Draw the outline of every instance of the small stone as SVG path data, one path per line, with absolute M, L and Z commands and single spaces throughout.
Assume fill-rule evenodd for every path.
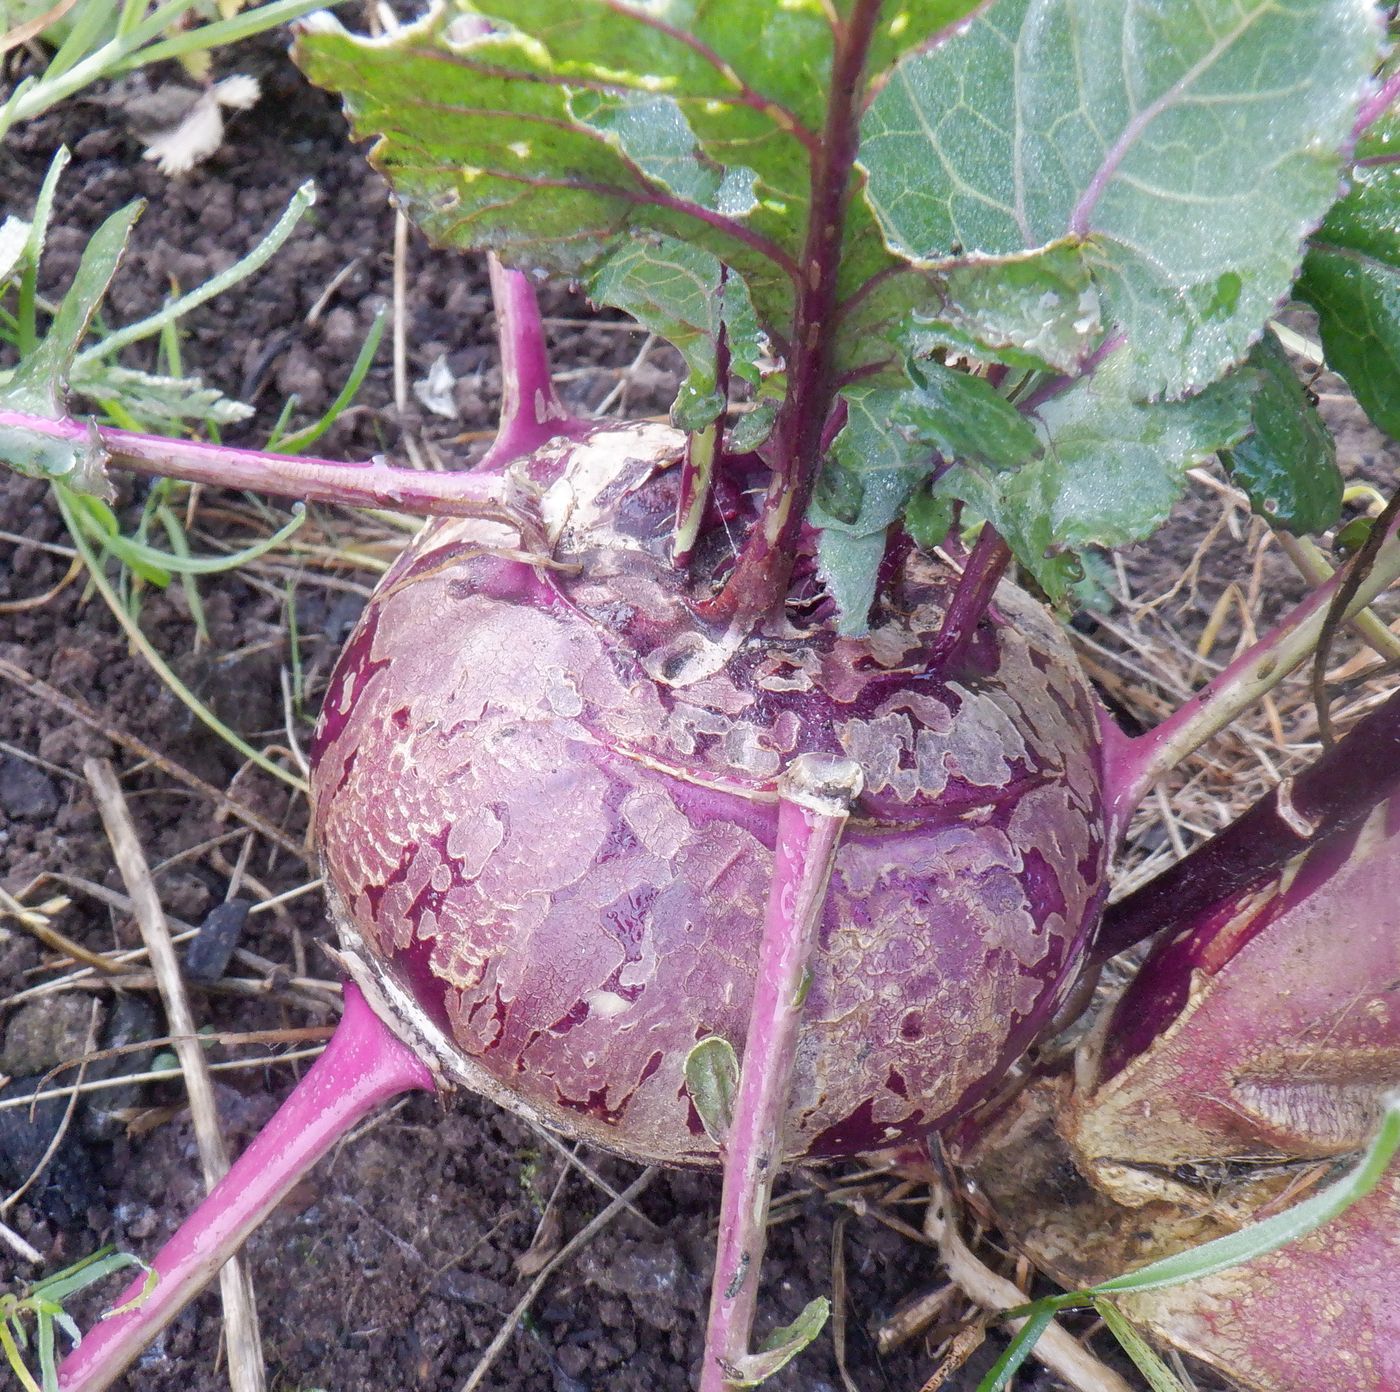
M 216 906 L 205 918 L 196 936 L 190 941 L 185 953 L 185 973 L 192 980 L 203 982 L 217 981 L 223 976 L 239 943 L 251 906 L 249 901 L 236 898 Z
M 85 1051 L 91 1013 L 89 996 L 74 993 L 56 995 L 26 1004 L 15 1013 L 6 1027 L 4 1045 L 0 1052 L 0 1072 L 16 1077 L 44 1074 L 61 1062 L 81 1057 Z
M 61 801 L 55 782 L 44 770 L 25 760 L 7 753 L 0 760 L 0 810 L 15 820 L 46 821 L 58 811 Z

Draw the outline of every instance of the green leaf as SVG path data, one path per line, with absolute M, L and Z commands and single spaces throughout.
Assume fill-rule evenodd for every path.
M 761 1349 L 738 1360 L 732 1377 L 727 1380 L 734 1386 L 743 1387 L 757 1386 L 778 1371 L 819 1336 L 830 1314 L 830 1302 L 824 1297 L 818 1297 L 809 1302 L 793 1322 L 773 1332 Z
M 198 378 L 160 376 L 110 364 L 101 360 L 75 363 L 70 380 L 71 389 L 93 399 L 117 398 L 125 410 L 151 426 L 178 427 L 190 421 L 223 425 L 249 419 L 254 413 L 251 407 L 226 397 L 217 389 L 206 385 Z
M 706 1036 L 689 1051 L 684 1066 L 684 1075 L 690 1098 L 710 1138 L 719 1146 L 724 1146 L 732 1122 L 734 1098 L 738 1089 L 740 1070 L 735 1050 L 728 1040 L 718 1036 Z
M 1340 515 L 1343 487 L 1333 437 L 1302 388 L 1277 338 L 1271 332 L 1252 350 L 1246 371 L 1254 371 L 1258 384 L 1252 398 L 1252 433 L 1222 456 L 1233 478 L 1248 493 L 1254 511 L 1294 534 L 1319 532 L 1333 525 Z
M 922 356 L 941 348 L 1025 370 L 1052 370 L 1066 374 L 1078 373 L 1103 335 L 1099 298 L 1079 248 L 1062 242 L 1032 253 L 971 262 L 949 268 L 943 273 L 946 301 L 933 315 L 914 313 L 915 351 Z
M 819 533 L 817 554 L 820 577 L 838 609 L 837 631 L 846 636 L 859 636 L 868 631 L 868 616 L 874 602 L 879 566 L 887 543 L 884 531 L 857 533 L 835 526 L 829 526 Z
M 667 236 L 637 237 L 606 257 L 589 283 L 589 294 L 596 302 L 620 308 L 672 343 L 685 360 L 689 372 L 679 391 L 673 409 L 674 422 L 687 431 L 701 430 L 725 411 L 726 398 L 718 389 L 717 351 L 721 329 L 725 334 L 731 373 L 757 386 L 760 377 L 756 365 L 762 349 L 757 322 L 743 282 L 726 274 L 719 261 L 710 254 Z
M 806 175 L 802 146 L 769 116 L 731 102 L 735 92 L 715 66 L 622 6 L 588 0 L 567 4 L 541 2 L 500 7 L 504 32 L 483 33 L 466 5 L 443 6 L 384 40 L 355 39 L 325 15 L 306 26 L 297 57 L 313 81 L 342 93 L 357 134 L 380 136 L 372 156 L 391 181 L 406 212 L 434 239 L 448 246 L 493 247 L 509 261 L 586 278 L 635 231 L 655 232 L 684 241 L 722 260 L 747 283 L 763 325 L 780 331 L 791 319 L 805 199 Z M 775 142 L 791 150 L 782 196 L 764 184 L 753 161 Z M 737 115 L 731 140 L 701 144 L 697 123 L 712 103 Z M 786 55 L 795 71 L 803 67 L 801 46 Z M 606 101 L 591 90 L 606 83 Z M 824 78 L 807 96 L 825 92 Z M 744 156 L 731 165 L 730 147 Z
M 1358 144 L 1349 194 L 1335 205 L 1311 241 L 1297 292 L 1318 311 L 1320 332 L 1328 364 L 1345 377 L 1366 413 L 1379 428 L 1400 439 L 1400 157 L 1400 113 L 1393 112 L 1374 125 Z
M 1124 1350 L 1147 1381 L 1152 1392 L 1185 1392 L 1181 1382 L 1112 1301 L 1100 1299 L 1094 1301 L 1094 1308 Z
M 453 246 L 492 247 L 513 264 L 540 266 L 587 280 L 632 237 L 673 239 L 724 263 L 747 289 L 758 327 L 783 355 L 790 350 L 798 290 L 805 288 L 811 190 L 832 100 L 833 26 L 829 7 L 812 0 L 459 0 L 379 41 L 353 39 L 324 16 L 306 26 L 297 55 L 312 79 L 343 94 L 358 134 L 379 136 L 374 155 L 408 212 L 433 238 Z M 868 206 L 857 196 L 849 199 L 836 287 L 850 314 L 835 346 L 837 374 L 889 360 L 897 383 L 902 353 L 868 328 L 867 314 L 883 314 L 883 297 L 865 294 L 870 281 L 889 279 L 902 265 L 885 247 Z M 931 44 L 974 9 L 978 0 L 907 0 L 882 6 L 861 80 L 866 92 L 880 86 L 897 57 Z M 653 331 L 700 326 L 686 275 L 636 288 L 634 313 Z M 897 318 L 939 302 L 937 285 L 914 276 L 899 289 Z M 705 424 L 705 412 L 682 403 L 677 419 Z M 689 362 L 698 402 L 707 372 Z
M 755 172 L 742 166 L 727 168 L 712 161 L 702 152 L 680 106 L 671 97 L 647 93 L 604 93 L 587 89 L 570 93 L 569 113 L 578 124 L 596 131 L 659 188 L 696 205 L 734 217 L 744 217 L 756 210 Z
M 952 469 L 937 485 L 942 497 L 960 497 L 995 524 L 1018 558 L 1053 600 L 1062 600 L 1082 570 L 1072 553 L 1088 545 L 1118 546 L 1147 536 L 1166 519 L 1182 490 L 1186 470 L 1218 450 L 1239 442 L 1250 427 L 1249 408 L 1256 381 L 1248 374 L 1237 374 L 1185 401 L 1147 404 L 1136 401 L 1131 393 L 1131 363 L 1114 353 L 1095 373 L 1041 404 L 1035 411 L 1045 449 L 1037 459 L 1000 477 L 976 466 Z
M 0 394 L 0 399 L 12 409 L 53 416 L 62 415 L 68 384 L 68 375 L 80 344 L 121 260 L 132 228 L 144 205 L 137 201 L 111 214 L 87 243 L 71 285 L 54 314 L 45 337 L 32 354 L 24 358 Z
M 1008 255 L 1075 237 L 1105 301 L 1106 318 L 1126 334 L 1133 396 L 1180 395 L 1213 381 L 1244 354 L 1295 277 L 1302 240 L 1335 199 L 1340 154 L 1377 55 L 1375 8 L 1363 0 L 1158 0 L 995 0 L 962 34 L 931 52 L 903 60 L 864 118 L 860 159 L 868 174 L 868 197 L 895 252 L 936 265 L 971 255 Z

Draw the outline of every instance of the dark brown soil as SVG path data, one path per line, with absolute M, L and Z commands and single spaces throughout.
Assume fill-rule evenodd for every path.
M 315 419 L 336 393 L 377 310 L 391 298 L 393 212 L 330 101 L 307 87 L 273 45 L 250 54 L 267 92 L 213 160 L 180 182 L 159 175 L 108 107 L 77 103 L 8 137 L 0 156 L 5 205 L 24 216 L 57 144 L 68 141 L 75 157 L 62 186 L 40 290 L 59 293 L 100 218 L 137 196 L 149 202 L 106 312 L 124 323 L 155 308 L 173 286 L 194 286 L 253 244 L 304 179 L 315 179 L 320 197 L 308 222 L 268 270 L 185 321 L 185 366 L 258 408 L 258 418 L 227 438 L 260 443 L 290 393 L 301 398 L 293 423 Z M 252 1240 L 249 1249 L 272 1388 L 443 1392 L 460 1387 L 525 1286 L 516 1264 L 533 1240 L 563 1164 L 527 1125 L 465 1096 L 446 1106 L 421 1098 L 392 1110 L 315 1171 Z M 640 1202 L 652 1229 L 626 1214 L 553 1278 L 484 1385 L 523 1392 L 688 1389 L 699 1353 L 717 1180 L 688 1172 L 659 1178 Z M 0 681 L 0 885 L 19 892 L 38 874 L 66 874 L 122 888 L 80 768 L 86 756 L 114 758 L 152 866 L 230 830 L 212 806 L 69 715 Z M 161 1084 L 129 1098 L 115 1123 L 84 1106 L 41 1182 L 5 1216 L 57 1269 L 105 1243 L 149 1255 L 199 1196 L 198 1165 L 180 1090 Z M 387 343 L 356 404 L 317 449 L 336 458 L 396 450 L 406 431 L 433 442 L 450 465 L 468 448 L 452 437 L 490 429 L 498 382 L 483 264 L 478 259 L 433 251 L 415 237 L 409 249 L 409 365 L 414 380 L 442 355 L 457 378 L 457 420 L 394 412 Z M 238 770 L 235 756 L 194 722 L 122 637 L 106 607 L 75 583 L 42 607 L 0 614 L 0 654 L 222 788 Z M 200 652 L 179 586 L 141 596 L 143 631 L 241 732 L 265 742 L 284 725 L 278 673 L 290 660 L 283 596 L 238 571 L 201 584 L 212 642 Z M 932 1366 L 921 1344 L 882 1362 L 866 1331 L 941 1279 L 931 1253 L 870 1217 L 850 1216 L 845 1228 L 848 1370 L 861 1390 L 919 1388 Z M 42 594 L 62 578 L 68 560 L 41 547 L 69 542 L 44 485 L 0 476 L 0 603 Z M 831 1285 L 835 1207 L 816 1195 L 775 1231 L 766 1270 L 766 1321 L 785 1322 Z M 123 1384 L 147 1392 L 211 1392 L 223 1386 L 218 1296 L 207 1293 L 171 1327 Z M 9 1008 L 5 1060 L 37 1073 L 81 1043 L 91 999 L 105 1018 L 141 993 L 100 989 L 49 997 L 23 1020 Z M 581 408 L 598 404 L 641 345 L 634 333 L 567 326 L 557 331 L 557 362 L 571 369 L 564 391 Z M 329 935 L 314 894 L 251 921 L 244 944 L 290 973 L 301 950 L 311 975 L 335 974 L 315 945 Z M 310 706 L 361 599 L 311 582 L 300 587 L 297 611 Z M 293 1085 L 293 1066 L 216 1075 L 224 1130 L 237 1151 Z M 224 895 L 236 840 L 157 874 L 166 912 L 196 924 Z M 285 992 L 254 999 L 194 990 L 200 1021 L 241 1030 L 324 1023 L 324 1017 Z M 74 890 L 55 925 L 103 952 L 140 941 L 131 919 Z M 55 975 L 54 957 L 8 920 L 0 924 L 0 1002 Z M 31 1128 L 18 1111 L 0 1111 L 0 1190 L 21 1183 L 57 1122 L 60 1105 Z M 608 1202 L 584 1177 L 565 1178 L 548 1220 L 565 1240 Z M 841 1386 L 830 1333 L 771 1386 L 815 1392 Z M 270 778 L 241 773 L 237 793 L 299 836 L 303 810 Z M 675 383 L 661 350 L 632 377 L 629 414 L 663 411 Z M 245 868 L 273 893 L 308 879 L 307 868 L 258 840 Z M 587 1159 L 619 1189 L 636 1173 L 632 1166 L 596 1153 Z M 11 1290 L 34 1275 L 0 1247 L 0 1289 Z M 546 294 L 546 313 L 581 318 L 588 308 L 559 289 Z M 133 526 L 144 492 L 126 484 L 117 510 Z M 133 351 L 131 365 L 152 367 L 150 353 Z M 54 1024 L 58 1041 L 30 1040 Z

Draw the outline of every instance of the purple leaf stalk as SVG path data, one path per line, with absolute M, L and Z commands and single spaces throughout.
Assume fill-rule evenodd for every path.
M 185 1221 L 154 1261 L 155 1285 L 143 1298 L 147 1277 L 138 1278 L 117 1300 L 118 1307 L 131 1302 L 131 1308 L 103 1319 L 61 1363 L 58 1383 L 63 1392 L 100 1392 L 111 1385 L 155 1336 L 202 1289 L 299 1180 L 345 1134 L 387 1100 L 414 1090 L 433 1091 L 436 1085 L 431 1071 L 369 1008 L 356 986 L 345 986 L 345 1012 L 325 1050 L 271 1120 L 189 1219 Z
M 489 451 L 474 471 L 437 472 L 392 466 L 378 458 L 352 463 L 172 439 L 0 409 L 0 429 L 10 427 L 78 445 L 96 445 L 107 461 L 134 473 L 234 489 L 244 489 L 310 502 L 393 509 L 424 516 L 488 517 L 499 512 L 499 471 L 505 463 L 530 454 L 549 439 L 584 434 L 589 425 L 567 415 L 553 387 L 537 298 L 525 274 L 504 269 L 493 255 L 490 259 L 490 278 L 497 314 L 504 386 L 500 427 Z
M 838 844 L 864 779 L 858 765 L 849 760 L 799 754 L 779 782 L 779 806 L 773 874 L 760 949 L 759 968 L 731 1126 L 724 1142 L 725 1172 L 701 1392 L 721 1392 L 741 1379 L 755 1313 L 771 1191 L 783 1155 L 790 1086 L 811 956 L 816 943 Z

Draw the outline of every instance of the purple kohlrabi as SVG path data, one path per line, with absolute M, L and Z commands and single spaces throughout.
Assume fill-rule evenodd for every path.
M 554 444 L 504 475 L 499 520 L 445 519 L 431 523 L 386 578 L 344 652 L 329 689 L 314 751 L 315 829 L 348 962 L 364 990 L 443 1073 L 557 1128 L 643 1160 L 713 1163 L 717 1152 L 687 1092 L 683 1065 L 698 1039 L 718 1034 L 742 1052 L 773 858 L 779 772 L 798 753 L 847 755 L 866 781 L 837 856 L 803 1017 L 786 1141 L 791 1155 L 832 1156 L 870 1150 L 921 1134 L 972 1106 L 1042 1028 L 1076 976 L 1103 894 L 1107 852 L 1095 704 L 1057 625 L 1022 592 L 1008 584 L 951 664 L 928 666 L 957 577 L 945 562 L 911 554 L 860 642 L 788 614 L 738 638 L 698 625 L 687 583 L 666 556 L 682 439 L 664 426 L 637 425 Z

